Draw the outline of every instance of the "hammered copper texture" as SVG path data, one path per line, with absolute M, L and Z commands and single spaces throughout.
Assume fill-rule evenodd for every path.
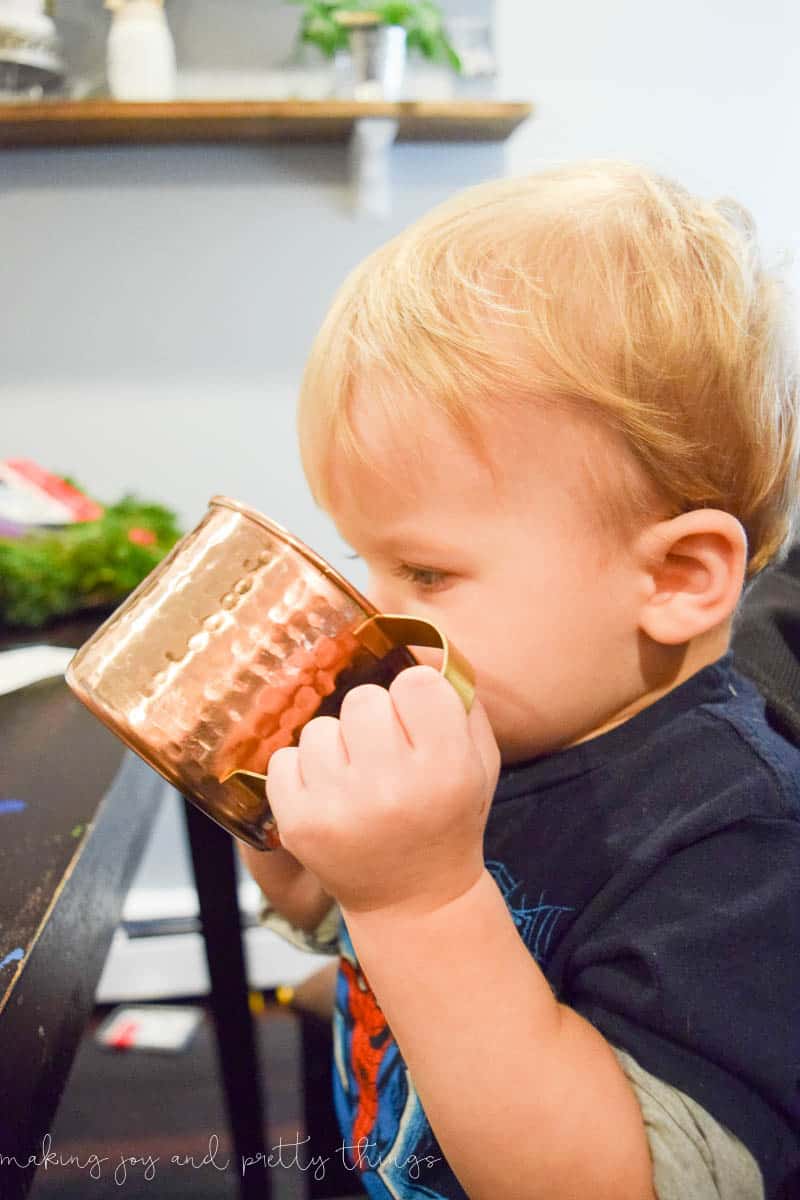
M 239 837 L 262 848 L 276 842 L 269 829 L 270 813 L 264 790 L 236 778 L 221 782 L 233 770 L 244 769 L 265 774 L 270 755 L 279 747 L 295 743 L 304 724 L 320 710 L 335 713 L 347 688 L 370 678 L 386 684 L 414 658 L 406 651 L 397 649 L 379 661 L 358 642 L 352 631 L 375 610 L 316 556 L 304 557 L 295 540 L 234 502 L 214 501 L 200 525 L 184 538 L 73 659 L 67 678 L 71 687 L 102 721 L 210 816 Z

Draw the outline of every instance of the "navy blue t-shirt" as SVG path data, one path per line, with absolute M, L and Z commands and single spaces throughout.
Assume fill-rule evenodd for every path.
M 756 687 L 733 670 L 729 654 L 615 729 L 585 743 L 502 771 L 486 830 L 485 857 L 520 934 L 560 1000 L 585 1016 L 614 1045 L 630 1053 L 645 1070 L 684 1092 L 741 1139 L 761 1167 L 767 1200 L 800 1198 L 800 751 L 770 727 Z M 438 1198 L 464 1197 L 430 1129 L 385 1021 L 361 975 L 344 927 L 334 1026 L 334 1097 L 344 1140 L 365 1147 L 361 1180 L 371 1197 Z

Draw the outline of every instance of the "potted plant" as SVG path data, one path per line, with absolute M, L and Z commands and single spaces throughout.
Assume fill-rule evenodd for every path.
M 434 62 L 448 65 L 459 73 L 461 69 L 461 62 L 447 35 L 441 10 L 435 0 L 379 0 L 373 3 L 368 0 L 288 0 L 303 9 L 299 33 L 301 43 L 315 45 L 326 57 L 334 58 L 337 52 L 350 49 L 350 31 L 370 23 L 383 27 L 398 27 L 405 30 L 405 44 L 410 52 L 415 52 Z

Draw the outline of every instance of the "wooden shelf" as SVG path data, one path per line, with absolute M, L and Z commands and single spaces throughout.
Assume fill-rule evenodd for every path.
M 368 117 L 392 118 L 398 121 L 397 141 L 503 141 L 532 113 L 532 105 L 526 103 L 458 100 L 387 103 L 340 100 L 312 101 L 187 101 L 164 103 L 131 103 L 101 99 L 80 101 L 49 101 L 0 104 L 0 149 L 33 146 L 79 146 L 109 144 L 154 144 L 198 142 L 347 142 L 358 119 Z

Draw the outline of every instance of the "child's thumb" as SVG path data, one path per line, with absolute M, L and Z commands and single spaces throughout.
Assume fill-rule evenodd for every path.
M 477 750 L 485 771 L 490 802 L 496 787 L 501 763 L 500 752 L 485 709 L 480 700 L 476 697 L 473 702 L 468 719 L 468 725 L 473 742 Z

